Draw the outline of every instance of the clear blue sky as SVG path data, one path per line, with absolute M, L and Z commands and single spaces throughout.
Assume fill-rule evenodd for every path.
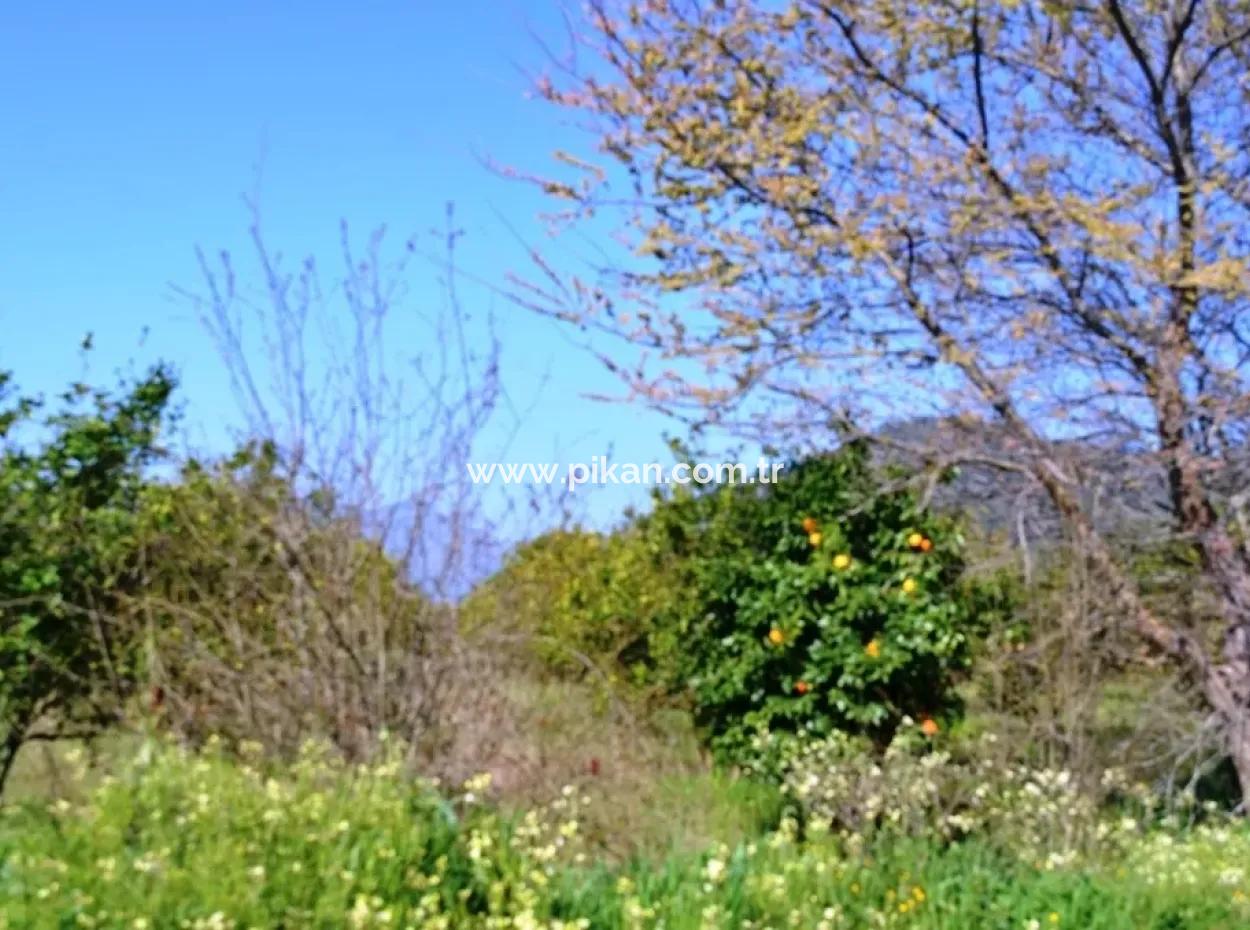
M 86 331 L 95 333 L 92 380 L 110 382 L 114 370 L 167 359 L 182 373 L 189 427 L 200 443 L 223 444 L 231 408 L 225 376 L 188 308 L 171 297 L 170 284 L 197 284 L 193 247 L 243 248 L 249 219 L 240 199 L 259 177 L 269 241 L 289 253 L 313 252 L 332 261 L 340 217 L 360 231 L 385 222 L 398 239 L 440 225 L 445 201 L 454 201 L 465 236 L 463 261 L 472 273 L 494 282 L 525 263 L 509 225 L 537 242 L 540 198 L 530 189 L 491 174 L 479 157 L 540 169 L 552 147 L 580 140 L 549 107 L 526 98 L 527 76 L 545 60 L 534 35 L 558 42 L 564 33 L 558 0 L 365 0 L 361 2 L 86 2 L 8 3 L 0 17 L 0 363 L 28 390 L 53 391 L 82 373 L 76 346 Z M 614 382 L 549 323 L 510 307 L 482 287 L 464 286 L 463 299 L 498 314 L 508 389 L 522 403 L 536 402 L 512 454 L 518 458 L 579 459 L 615 446 L 617 459 L 665 459 L 658 418 L 580 398 L 581 392 L 613 389 Z M 412 288 L 437 300 L 435 272 L 418 269 Z M 605 493 L 594 505 L 594 516 L 607 518 L 623 498 Z

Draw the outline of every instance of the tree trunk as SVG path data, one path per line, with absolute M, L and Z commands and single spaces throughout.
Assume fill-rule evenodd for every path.
M 0 799 L 3 799 L 4 790 L 14 762 L 23 742 L 21 732 L 15 730 L 6 738 L 0 748 Z
M 1235 765 L 1241 790 L 1243 812 L 1250 803 L 1250 562 L 1222 522 L 1204 480 L 1203 458 L 1192 437 L 1192 421 L 1178 375 L 1184 364 L 1185 333 L 1183 329 L 1167 338 L 1153 382 L 1159 439 L 1167 469 L 1172 509 L 1183 539 L 1192 541 L 1199 553 L 1204 574 L 1213 585 L 1224 624 L 1221 661 L 1210 663 L 1201 682 L 1207 699 L 1223 720 L 1227 750 Z M 1185 321 L 1189 313 L 1178 311 L 1178 320 Z
M 1250 679 L 1243 664 L 1220 663 L 1211 667 L 1203 684 L 1205 695 L 1210 705 L 1219 713 L 1223 725 L 1225 748 L 1236 769 L 1242 799 L 1239 808 L 1242 813 L 1248 813 L 1247 807 L 1250 802 L 1250 708 L 1247 701 L 1247 695 L 1250 691 Z
M 1250 726 L 1243 712 L 1241 724 L 1235 730 L 1230 728 L 1229 741 L 1229 751 L 1236 769 L 1242 799 L 1237 809 L 1243 814 L 1247 813 L 1247 805 L 1250 798 Z

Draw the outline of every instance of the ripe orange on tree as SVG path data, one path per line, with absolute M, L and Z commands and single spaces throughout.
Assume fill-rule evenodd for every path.
M 795 688 L 796 692 L 801 695 L 806 694 L 810 690 L 810 686 L 804 681 L 800 681 L 796 683 Z
M 818 521 L 809 515 L 802 520 L 802 527 L 804 532 L 810 535 L 818 530 L 819 526 Z

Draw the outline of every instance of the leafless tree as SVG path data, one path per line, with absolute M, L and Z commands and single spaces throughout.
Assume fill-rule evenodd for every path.
M 406 282 L 426 249 L 413 239 L 388 259 L 384 229 L 374 233 L 359 252 L 344 224 L 341 230 L 341 271 L 328 281 L 311 257 L 292 268 L 267 243 L 254 207 L 250 254 L 244 264 L 226 251 L 214 258 L 200 252 L 201 286 L 176 292 L 196 310 L 229 375 L 243 422 L 238 441 L 252 452 L 206 473 L 190 472 L 170 490 L 170 501 L 149 542 L 152 583 L 135 608 L 152 627 L 153 712 L 194 739 L 217 732 L 291 752 L 306 738 L 328 738 L 351 758 L 367 758 L 388 735 L 405 741 L 424 767 L 460 776 L 490 757 L 510 725 L 508 701 L 494 682 L 498 663 L 487 648 L 464 641 L 457 628 L 453 602 L 499 555 L 497 526 L 463 467 L 480 447 L 503 398 L 498 343 L 489 320 L 471 321 L 456 293 L 457 230 L 450 207 L 442 234 L 445 301 L 440 308 L 411 307 Z

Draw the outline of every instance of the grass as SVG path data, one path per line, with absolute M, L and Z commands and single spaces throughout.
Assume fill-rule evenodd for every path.
M 759 801 L 752 789 L 725 777 L 704 783 L 738 835 L 735 840 L 608 863 L 580 827 L 587 812 L 614 800 L 571 789 L 524 813 L 506 814 L 481 799 L 488 786 L 474 783 L 448 796 L 404 776 L 394 764 L 349 768 L 314 750 L 280 770 L 211 751 L 196 755 L 151 742 L 128 764 L 71 800 L 12 804 L 0 814 L 0 926 L 11 928 L 213 928 L 236 927 L 586 928 L 692 930 L 705 928 L 866 927 L 1139 930 L 1230 928 L 1250 924 L 1246 863 L 1250 861 L 1250 832 L 1238 824 L 1147 838 L 1121 858 L 1047 872 L 973 841 L 951 845 L 905 840 L 851 846 L 829 834 L 801 836 L 791 819 L 753 837 L 730 811 Z M 672 786 L 671 812 L 701 804 L 690 786 Z M 90 777 L 81 759 L 66 759 L 74 779 Z
M 514 762 L 494 769 L 495 785 L 506 808 L 521 812 L 554 796 L 568 783 L 583 785 L 597 797 L 606 800 L 581 813 L 581 832 L 595 857 L 618 862 L 700 850 L 715 841 L 738 842 L 776 825 L 781 815 L 782 797 L 774 788 L 729 777 L 714 769 L 688 711 L 669 706 L 646 706 L 624 693 L 612 694 L 594 677 L 582 681 L 518 674 L 509 680 L 508 696 L 524 724 L 504 744 L 498 756 Z
M 140 747 L 142 736 L 114 728 L 90 740 L 35 741 L 26 743 L 19 751 L 5 785 L 2 800 L 9 803 L 52 801 L 62 798 L 81 799 L 107 772 L 118 770 Z

